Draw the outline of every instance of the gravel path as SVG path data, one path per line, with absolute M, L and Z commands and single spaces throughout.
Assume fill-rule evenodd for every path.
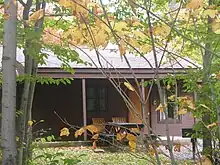
M 181 144 L 180 151 L 181 152 L 174 152 L 174 155 L 176 159 L 180 160 L 193 159 L 192 144 L 190 141 L 190 139 L 187 139 L 187 141 L 184 141 L 185 139 L 182 141 L 183 140 L 179 140 L 180 144 Z M 197 140 L 196 151 L 196 158 L 198 158 L 198 151 L 201 152 L 202 150 L 202 140 L 200 139 Z M 164 146 L 161 146 L 160 148 L 162 152 L 168 155 L 169 155 L 169 153 Z M 177 143 L 177 140 L 176 141 Z

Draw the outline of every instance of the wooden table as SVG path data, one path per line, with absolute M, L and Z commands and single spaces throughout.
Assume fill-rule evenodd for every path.
M 118 129 L 114 129 L 115 131 L 113 132 L 117 133 L 121 130 L 124 130 L 130 132 L 129 129 L 132 128 L 139 128 L 141 132 L 142 130 L 143 132 L 144 124 L 140 123 L 126 123 L 128 122 L 124 123 L 110 122 L 109 122 L 105 123 L 105 125 L 106 129 L 112 131 L 113 129 L 111 128 L 121 128 L 117 130 L 119 131 L 116 130 Z

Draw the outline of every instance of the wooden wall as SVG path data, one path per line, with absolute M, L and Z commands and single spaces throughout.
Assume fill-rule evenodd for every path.
M 71 83 L 73 84 L 55 86 L 57 85 L 44 85 L 36 84 L 36 91 L 34 96 L 33 111 L 33 119 L 37 121 L 44 120 L 45 122 L 38 125 L 35 129 L 35 131 L 43 128 L 45 129 L 50 128 L 52 129 L 51 133 L 57 137 L 61 128 L 65 126 L 61 121 L 54 113 L 55 110 L 61 117 L 66 119 L 70 124 L 78 126 L 83 126 L 83 121 L 82 98 L 82 80 L 76 79 Z M 86 86 L 104 86 L 108 88 L 108 94 L 107 99 L 108 97 L 107 103 L 108 107 L 106 112 L 96 113 L 98 112 L 91 112 L 87 113 L 87 123 L 91 125 L 91 119 L 94 117 L 104 117 L 106 121 L 110 121 L 113 116 L 127 117 L 127 112 L 126 107 L 121 97 L 111 84 L 106 80 L 102 80 L 94 79 L 88 80 L 87 78 L 86 82 Z M 72 135 L 71 134 L 71 138 L 74 139 Z

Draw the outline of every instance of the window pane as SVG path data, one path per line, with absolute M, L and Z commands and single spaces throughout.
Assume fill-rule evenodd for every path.
M 99 103 L 99 107 L 100 111 L 106 111 L 106 104 L 105 97 L 104 99 L 100 99 Z
M 106 88 L 100 88 L 99 90 L 99 94 L 100 98 L 105 98 L 106 96 Z
M 90 111 L 96 111 L 96 99 L 87 99 L 87 110 Z
M 87 91 L 87 97 L 90 98 L 96 98 L 96 93 L 95 88 L 88 88 Z

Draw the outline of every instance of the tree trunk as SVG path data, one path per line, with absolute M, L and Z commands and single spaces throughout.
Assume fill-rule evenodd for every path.
M 2 65 L 3 74 L 2 95 L 2 121 L 1 134 L 2 154 L 2 165 L 16 165 L 16 138 L 15 140 L 16 132 L 15 124 L 16 106 L 16 32 L 17 10 L 16 1 L 12 0 L 5 0 L 4 2 L 5 6 L 4 11 L 5 11 L 4 28 L 3 50 Z
M 206 46 L 205 54 L 204 52 L 203 59 L 203 75 L 202 82 L 204 85 L 208 85 L 209 83 L 210 72 L 212 61 L 212 53 L 209 51 L 207 50 L 211 50 L 211 43 L 206 43 L 205 48 Z M 209 155 L 209 156 L 212 155 L 212 137 L 209 131 L 206 130 L 204 135 L 205 135 L 203 139 L 203 153 Z M 209 124 L 211 123 L 211 117 L 209 113 L 206 113 L 203 117 L 202 119 L 204 123 L 208 125 Z M 213 21 L 212 20 L 210 17 L 208 17 L 208 22 L 207 20 L 208 28 L 207 32 L 209 33 L 213 31 L 212 30 L 210 26 Z M 209 0 L 209 5 L 212 5 L 212 0 Z M 200 98 L 206 100 L 207 98 L 205 96 L 201 96 L 204 98 Z M 208 138 L 209 137 L 211 138 Z

